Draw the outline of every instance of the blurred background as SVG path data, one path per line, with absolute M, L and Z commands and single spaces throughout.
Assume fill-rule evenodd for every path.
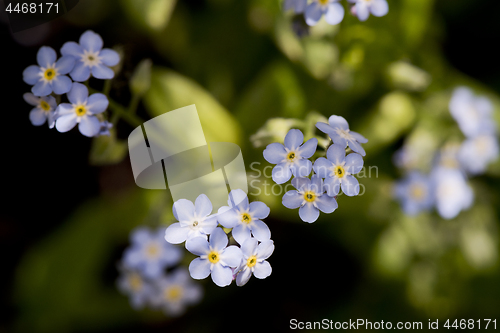
M 500 162 L 491 162 L 483 174 L 468 179 L 475 196 L 473 205 L 452 219 L 444 219 L 434 210 L 408 217 L 393 196 L 393 186 L 405 173 L 393 163 L 393 154 L 412 139 L 428 161 L 448 142 L 464 139 L 447 106 L 455 87 L 466 86 L 494 103 L 493 119 L 499 124 L 500 66 L 495 46 L 500 29 L 497 18 L 500 2 L 492 0 L 389 0 L 389 15 L 361 22 L 349 12 L 337 27 L 321 22 L 310 30 L 300 15 L 282 11 L 280 0 L 81 0 L 73 10 L 52 22 L 13 34 L 1 9 L 2 114 L 5 118 L 2 136 L 3 203 L 0 212 L 0 242 L 2 257 L 0 332 L 219 332 L 223 330 L 249 331 L 259 329 L 286 331 L 292 318 L 302 321 L 365 319 L 372 321 L 419 321 L 494 318 L 500 314 L 499 223 Z M 102 35 L 105 46 L 120 50 L 123 59 L 111 84 L 110 97 L 126 107 L 131 101 L 129 81 L 141 59 L 152 59 L 151 86 L 139 103 L 137 115 L 146 120 L 170 110 L 196 103 L 207 140 L 234 142 L 241 146 L 250 179 L 262 180 L 249 164 L 259 162 L 257 170 L 269 165 L 261 156 L 266 144 L 282 140 L 290 126 L 302 128 L 308 137 L 314 136 L 314 121 L 333 114 L 345 117 L 351 128 L 371 140 L 364 145 L 366 174 L 358 177 L 366 192 L 358 197 L 338 197 L 339 208 L 333 214 L 323 214 L 313 225 L 300 221 L 297 211 L 282 207 L 280 188 L 258 181 L 250 199 L 264 201 L 272 210 L 267 220 L 276 248 L 269 260 L 274 272 L 265 281 L 252 278 L 246 286 L 219 288 L 208 279 L 200 281 L 205 291 L 202 301 L 176 318 L 151 309 L 135 311 L 117 288 L 118 264 L 134 227 L 142 225 L 157 226 L 173 223 L 171 199 L 166 191 L 143 190 L 135 186 L 125 140 L 134 127 L 121 120 L 110 138 L 88 139 L 75 130 L 68 133 L 32 126 L 27 116 L 31 108 L 21 97 L 30 87 L 22 81 L 22 70 L 35 63 L 37 49 L 44 44 L 58 50 L 66 41 L 76 41 L 88 28 Z M 102 90 L 102 83 L 90 80 L 91 86 Z

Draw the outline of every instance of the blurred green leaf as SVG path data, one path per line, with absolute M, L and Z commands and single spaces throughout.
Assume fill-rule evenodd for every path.
M 126 142 L 117 139 L 115 130 L 111 128 L 109 136 L 104 135 L 97 137 L 93 138 L 91 147 L 89 155 L 89 161 L 91 165 L 102 165 L 119 163 L 121 161 L 127 156 L 128 151 Z
M 140 28 L 148 30 L 159 31 L 165 28 L 169 21 L 176 4 L 176 0 L 122 0 L 121 2 L 123 7 L 131 20 L 137 24 Z
M 129 83 L 132 93 L 142 97 L 149 89 L 151 85 L 151 71 L 152 63 L 151 59 L 143 59 L 137 66 L 131 78 Z

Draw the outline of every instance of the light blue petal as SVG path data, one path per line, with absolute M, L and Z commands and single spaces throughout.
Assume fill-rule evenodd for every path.
M 52 80 L 52 88 L 55 94 L 60 95 L 67 93 L 71 90 L 72 86 L 72 82 L 70 78 L 64 75 L 60 75 L 58 76 Z
M 293 179 L 292 180 L 292 185 L 298 190 L 302 190 L 307 186 L 309 186 L 311 181 L 309 178 L 303 177 L 297 177 Z
M 329 177 L 324 179 L 324 188 L 326 191 L 327 195 L 332 197 L 338 195 L 340 191 L 340 179 L 337 177 Z
M 345 160 L 345 147 L 335 144 L 333 144 L 328 148 L 327 153 L 327 159 L 331 161 L 334 165 L 341 165 Z
M 80 58 L 83 53 L 83 51 L 80 45 L 75 42 L 68 42 L 64 43 L 60 51 L 63 56 L 72 56 L 76 59 L 80 59 Z
M 249 207 L 249 202 L 247 194 L 243 190 L 239 189 L 234 189 L 236 190 L 232 190 L 229 194 L 228 201 L 228 205 L 232 207 L 234 207 L 238 210 L 244 210 L 246 211 Z
M 211 214 L 213 207 L 211 202 L 209 198 L 204 194 L 200 194 L 196 199 L 195 204 L 195 214 L 198 216 L 205 217 Z
M 94 114 L 98 114 L 104 112 L 107 108 L 109 104 L 108 98 L 103 94 L 101 93 L 95 93 L 91 95 L 90 95 L 87 102 L 87 109 Z
M 316 127 L 321 131 L 324 133 L 329 134 L 334 132 L 334 129 L 327 124 L 322 122 L 318 122 L 317 124 L 316 122 Z
M 195 238 L 188 239 L 186 242 L 185 246 L 188 251 L 195 255 L 200 256 L 207 254 L 210 252 L 209 244 L 207 240 L 203 237 L 193 237 Z
M 325 21 L 331 25 L 336 25 L 340 23 L 343 20 L 345 12 L 344 8 L 341 4 L 337 3 L 330 3 L 327 8 L 327 10 L 325 14 Z
M 239 286 L 244 286 L 249 280 L 252 274 L 251 269 L 250 269 L 247 267 L 238 273 L 238 274 L 236 278 L 236 285 Z
M 325 158 L 321 157 L 317 159 L 316 160 L 313 167 L 314 171 L 319 177 L 324 178 L 330 177 L 332 173 L 331 169 L 333 168 L 333 163 Z
M 88 137 L 92 137 L 96 135 L 99 132 L 100 128 L 100 123 L 98 119 L 94 116 L 85 116 L 81 118 L 78 128 L 79 128 L 80 133 Z
M 209 242 L 211 248 L 217 251 L 220 251 L 226 247 L 228 243 L 228 238 L 226 234 L 222 228 L 217 228 L 211 233 Z
M 345 149 L 347 146 L 347 140 L 339 135 L 335 133 L 331 132 L 333 133 L 329 133 L 330 138 L 332 139 L 333 143 Z
M 45 96 L 49 95 L 52 91 L 52 87 L 50 83 L 42 81 L 38 81 L 32 88 L 31 90 L 34 95 L 37 96 Z
M 56 61 L 57 56 L 55 50 L 50 47 L 44 46 L 42 46 L 37 53 L 37 62 L 40 67 L 44 67 L 45 68 L 49 67 L 55 63 Z
M 305 222 L 312 223 L 316 221 L 318 219 L 319 215 L 319 210 L 311 203 L 307 203 L 299 209 L 299 217 Z
M 340 116 L 333 115 L 329 117 L 329 125 L 334 129 L 339 128 L 343 130 L 347 130 L 350 128 L 349 127 L 348 123 L 344 117 Z
M 187 227 L 183 227 L 178 223 L 173 223 L 166 229 L 165 234 L 165 240 L 170 243 L 173 244 L 179 244 L 185 241 L 186 241 L 189 232 L 189 228 Z
M 300 147 L 299 147 L 298 151 L 301 157 L 305 158 L 309 158 L 313 156 L 316 151 L 317 147 L 318 141 L 316 138 L 312 138 L 307 141 Z
M 294 177 L 307 177 L 311 173 L 312 167 L 312 163 L 310 160 L 306 159 L 297 159 L 299 160 L 295 160 L 290 166 L 290 169 Z
M 74 114 L 70 114 L 62 116 L 58 118 L 57 118 L 55 126 L 58 131 L 62 133 L 71 130 L 77 123 L 77 118 L 75 114 L 73 113 Z
M 370 7 L 370 11 L 374 16 L 379 17 L 384 16 L 388 13 L 389 9 L 389 8 L 388 4 L 386 0 L 373 0 Z
M 46 101 L 50 106 L 52 110 L 55 110 L 57 107 L 57 103 L 55 98 L 56 97 L 48 95 L 50 96 L 43 97 L 42 100 Z
M 368 141 L 369 140 L 365 138 L 365 137 L 358 133 L 353 131 L 348 132 L 360 143 L 367 143 Z
M 361 156 L 365 156 L 366 154 L 365 150 L 363 148 L 358 142 L 353 140 L 349 140 L 348 143 L 351 150 L 361 155 Z
M 263 153 L 263 155 L 266 160 L 267 161 L 272 164 L 278 164 L 282 162 L 282 161 L 286 159 L 286 151 L 283 145 L 279 143 L 270 143 L 266 148 Z
M 70 102 L 71 103 L 75 105 L 80 105 L 86 102 L 88 98 L 88 88 L 84 85 L 80 83 L 73 83 L 71 89 L 67 95 L 68 98 Z
M 368 19 L 369 15 L 369 10 L 367 5 L 363 2 L 357 2 L 355 6 L 355 9 L 356 15 L 360 21 L 365 21 Z
M 35 96 L 31 93 L 24 93 L 23 95 L 23 99 L 29 104 L 33 106 L 38 106 L 40 101 L 40 98 Z
M 292 190 L 285 193 L 282 199 L 282 203 L 286 208 L 293 209 L 300 207 L 304 200 L 304 197 L 296 191 Z
M 319 210 L 325 213 L 331 213 L 337 209 L 338 208 L 338 204 L 335 198 L 327 195 L 323 195 L 316 198 L 315 203 Z
M 232 208 L 229 209 L 217 215 L 217 219 L 220 224 L 226 228 L 232 228 L 236 226 L 238 224 L 239 220 L 239 214 Z
M 45 111 L 41 109 L 37 108 L 35 108 L 31 110 L 29 114 L 29 118 L 33 126 L 39 126 L 45 123 L 47 118 L 47 115 Z
M 72 105 L 68 103 L 62 103 L 57 106 L 56 112 L 60 118 L 60 116 L 62 116 L 71 114 L 75 115 L 75 113 L 74 109 Z
M 180 221 L 186 221 L 190 222 L 193 220 L 194 216 L 195 209 L 194 204 L 190 201 L 186 199 L 180 199 L 174 203 L 174 206 L 177 213 L 178 219 Z
M 282 184 L 286 182 L 291 178 L 292 174 L 292 173 L 288 164 L 289 163 L 280 163 L 273 168 L 272 173 L 272 178 L 274 182 L 278 184 Z
M 245 225 L 240 223 L 235 227 L 232 230 L 232 235 L 234 239 L 239 243 L 237 244 L 243 244 L 247 239 L 251 237 L 251 233 L 249 228 Z
M 253 235 L 257 240 L 262 242 L 263 241 L 269 240 L 271 236 L 271 233 L 269 228 L 265 223 L 260 220 L 256 219 L 258 220 L 253 220 L 251 223 L 251 231 Z
M 90 77 L 90 67 L 84 65 L 84 63 L 80 61 L 77 61 L 73 69 L 70 73 L 71 78 L 75 81 L 82 82 L 88 80 Z
M 105 48 L 107 49 L 103 49 L 100 53 L 99 56 L 103 64 L 107 66 L 114 66 L 118 64 L 120 60 L 119 54 L 115 51 L 111 49 Z
M 311 182 L 309 188 L 309 190 L 313 191 L 318 195 L 320 195 L 324 193 L 323 185 L 323 181 L 322 178 L 317 175 L 313 175 L 311 178 Z
M 360 186 L 358 181 L 354 176 L 350 175 L 343 177 L 341 186 L 343 193 L 347 195 L 348 196 L 355 196 L 359 194 L 360 190 Z
M 238 247 L 234 245 L 228 247 L 223 250 L 220 256 L 221 261 L 227 266 L 232 267 L 238 267 L 240 264 L 243 258 L 242 250 Z
M 63 74 L 61 75 L 67 74 L 74 68 L 75 62 L 75 58 L 72 56 L 62 56 L 56 63 L 56 69 L 58 73 L 59 74 Z
M 258 244 L 258 243 L 257 239 L 253 238 L 249 238 L 242 243 L 244 244 L 241 244 L 241 250 L 243 255 L 248 258 L 249 257 L 253 255 L 256 251 Z
M 79 40 L 79 42 L 82 48 L 88 51 L 93 52 L 99 51 L 102 49 L 103 45 L 103 41 L 101 37 L 97 34 L 90 30 L 88 30 L 82 34 Z
M 295 8 L 294 6 L 295 13 L 299 14 L 304 12 L 307 6 L 307 0 L 295 0 Z
M 249 211 L 252 215 L 253 217 L 258 219 L 262 219 L 266 218 L 269 214 L 270 212 L 270 208 L 264 203 L 259 201 L 255 201 L 250 203 L 250 207 Z
M 218 224 L 217 217 L 215 216 L 210 216 L 212 217 L 205 218 L 201 223 L 201 228 L 203 233 L 207 234 L 207 235 L 212 233 L 214 231 Z
M 108 67 L 102 64 L 94 66 L 91 69 L 92 76 L 99 79 L 112 79 L 114 76 L 114 71 Z
M 262 242 L 261 243 L 257 248 L 256 255 L 258 259 L 266 259 L 270 257 L 274 250 L 275 246 L 274 247 L 274 242 L 271 240 L 267 240 Z
M 319 20 L 320 20 L 323 13 L 321 6 L 316 2 L 313 2 L 307 6 L 305 11 L 304 16 L 306 22 L 309 26 L 313 26 L 317 24 Z
M 362 156 L 356 153 L 352 153 L 348 155 L 347 156 L 345 160 L 346 161 L 345 166 L 346 171 L 350 173 L 351 174 L 356 174 L 360 172 L 362 170 L 364 162 Z
M 204 259 L 197 258 L 190 262 L 189 269 L 190 274 L 193 279 L 203 279 L 209 276 L 210 274 L 210 263 L 208 260 Z
M 214 265 L 211 275 L 213 281 L 217 286 L 222 287 L 226 286 L 231 284 L 233 276 L 232 271 L 229 267 L 225 267 L 218 263 Z
M 289 149 L 294 151 L 295 150 L 302 144 L 304 139 L 303 135 L 301 131 L 297 129 L 290 129 L 285 137 L 284 142 L 285 147 Z
M 258 263 L 254 266 L 254 271 L 253 273 L 256 278 L 263 279 L 271 275 L 272 271 L 271 265 L 266 261 L 262 261 L 264 262 Z
M 41 72 L 40 67 L 35 65 L 31 65 L 26 68 L 23 72 L 23 78 L 24 82 L 30 85 L 34 85 L 35 84 L 41 79 L 40 72 Z

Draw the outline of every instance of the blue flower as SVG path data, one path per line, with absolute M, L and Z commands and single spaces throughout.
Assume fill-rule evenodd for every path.
M 109 136 L 111 135 L 110 131 L 112 127 L 113 129 L 113 124 L 110 122 L 105 120 L 101 120 L 103 121 L 100 121 L 100 127 L 99 132 L 95 135 L 98 136 Z
M 163 273 L 165 268 L 171 267 L 179 263 L 183 253 L 181 249 L 165 241 L 164 236 L 165 232 L 165 228 L 159 228 L 155 231 L 145 227 L 139 227 L 132 232 L 131 237 L 131 246 L 125 250 L 123 262 L 126 267 L 139 271 L 146 277 L 154 279 L 158 277 Z
M 52 96 L 37 97 L 30 93 L 25 93 L 23 96 L 24 100 L 29 104 L 36 107 L 30 111 L 29 118 L 31 122 L 34 126 L 39 126 L 43 124 L 48 121 L 49 128 L 53 128 L 55 120 L 55 111 L 57 106 L 56 99 Z
M 312 26 L 316 25 L 323 15 L 325 16 L 325 20 L 328 24 L 333 25 L 339 24 L 344 18 L 345 11 L 342 5 L 338 1 L 340 0 L 313 0 L 307 7 L 304 14 L 305 20 L 308 25 Z
M 202 194 L 197 197 L 194 204 L 190 201 L 186 199 L 181 199 L 175 202 L 173 206 L 173 211 L 174 217 L 180 222 L 171 224 L 167 229 L 165 233 L 165 239 L 172 244 L 179 244 L 191 238 L 202 236 L 206 238 L 217 226 L 217 217 L 210 215 L 213 209 L 212 204 L 209 199 L 205 194 Z
M 100 79 L 110 79 L 114 77 L 114 71 L 108 67 L 117 65 L 120 60 L 118 53 L 110 49 L 102 49 L 103 45 L 103 41 L 99 34 L 97 34 L 90 30 L 88 30 L 82 34 L 79 40 L 79 44 L 75 42 L 66 42 L 61 49 L 61 54 L 72 56 L 77 60 L 74 67 L 70 74 L 74 81 L 82 82 L 88 80 L 91 74 L 94 77 Z
M 293 9 L 295 13 L 300 14 L 298 13 L 303 13 L 307 5 L 307 0 L 284 0 L 283 5 L 283 10 L 286 11 Z
M 245 285 L 253 274 L 256 278 L 263 279 L 267 277 L 271 274 L 272 270 L 271 266 L 267 260 L 274 251 L 274 244 L 272 240 L 268 240 L 258 244 L 258 241 L 254 238 L 249 238 L 242 244 L 241 248 L 243 259 L 240 266 L 235 270 L 237 271 L 236 282 L 237 286 L 241 286 Z
M 33 85 L 32 92 L 35 96 L 47 96 L 53 92 L 59 95 L 66 93 L 71 90 L 72 80 L 64 74 L 68 74 L 73 68 L 76 60 L 71 56 L 62 56 L 58 61 L 56 53 L 52 48 L 44 46 L 39 49 L 37 56 L 37 61 L 38 65 L 32 65 L 26 68 L 23 72 L 23 80 L 28 84 Z
M 240 189 L 230 191 L 228 202 L 228 206 L 221 207 L 218 212 L 217 219 L 220 224 L 226 228 L 232 228 L 232 236 L 239 244 L 243 244 L 243 242 L 252 235 L 258 240 L 261 241 L 269 240 L 271 236 L 268 226 L 260 220 L 265 218 L 269 215 L 270 211 L 269 207 L 262 202 L 257 201 L 249 203 L 246 193 Z
M 473 175 L 484 173 L 489 163 L 494 161 L 498 158 L 499 152 L 499 148 L 497 138 L 492 135 L 482 135 L 470 138 L 463 142 L 458 153 L 458 158 L 462 167 L 468 172 Z
M 332 140 L 335 144 L 339 145 L 343 148 L 346 148 L 348 146 L 355 152 L 363 156 L 367 155 L 360 143 L 365 143 L 369 141 L 358 133 L 349 130 L 349 126 L 347 122 L 344 117 L 332 115 L 329 119 L 329 124 L 319 122 L 315 125 L 319 130 L 329 135 Z
M 355 4 L 352 9 L 353 13 L 357 16 L 360 21 L 366 21 L 371 13 L 373 16 L 380 17 L 384 16 L 388 13 L 389 9 L 388 4 L 386 0 L 347 0 L 350 2 Z
M 473 204 L 474 194 L 471 187 L 467 182 L 467 179 L 460 169 L 437 166 L 431 173 L 431 180 L 433 185 L 434 191 L 435 202 L 438 213 L 445 219 L 451 219 L 455 217 L 463 210 L 467 209 Z
M 120 264 L 119 268 L 120 274 L 117 280 L 117 286 L 120 291 L 129 297 L 130 303 L 132 307 L 137 310 L 142 308 L 145 306 L 150 304 L 154 295 L 156 294 L 154 289 L 150 282 L 143 278 L 139 271 L 128 268 Z
M 310 174 L 312 167 L 312 163 L 307 159 L 312 157 L 316 150 L 318 141 L 315 137 L 302 144 L 304 139 L 302 132 L 297 129 L 291 129 L 285 137 L 284 144 L 276 143 L 269 144 L 263 152 L 265 158 L 269 163 L 276 164 L 272 172 L 272 180 L 278 184 L 282 184 L 288 181 L 292 175 L 295 177 L 304 177 Z
M 416 171 L 410 173 L 402 180 L 397 183 L 394 188 L 394 197 L 400 201 L 404 212 L 409 215 L 416 215 L 422 211 L 426 211 L 430 209 L 434 202 L 434 198 L 429 177 L 426 176 Z
M 291 190 L 285 193 L 282 199 L 282 202 L 284 206 L 290 209 L 300 208 L 299 211 L 299 215 L 302 220 L 309 223 L 315 222 L 319 216 L 319 211 L 326 213 L 332 213 L 338 206 L 336 199 L 325 194 L 325 191 L 323 185 L 323 180 L 317 175 L 313 175 L 310 179 L 303 177 L 293 178 L 292 185 L 298 190 Z
M 203 237 L 197 237 L 186 240 L 186 248 L 192 253 L 199 256 L 192 261 L 189 266 L 189 271 L 192 278 L 197 279 L 203 279 L 207 277 L 211 274 L 212 279 L 215 284 L 221 287 L 229 285 L 233 278 L 233 273 L 231 267 L 235 268 L 240 265 L 242 258 L 242 254 L 241 249 L 233 245 L 228 247 L 228 238 L 224 231 L 220 228 L 216 228 L 210 236 L 209 242 Z
M 493 106 L 490 101 L 490 100 L 484 97 L 476 97 L 470 89 L 465 87 L 460 87 L 455 89 L 450 100 L 449 107 L 450 112 L 458 124 L 464 135 L 470 138 L 480 135 L 489 134 L 495 134 L 496 130 L 495 123 L 492 118 Z
M 88 137 L 92 137 L 98 134 L 102 125 L 99 120 L 95 115 L 103 112 L 107 109 L 109 102 L 106 96 L 100 93 L 96 93 L 89 96 L 87 87 L 85 85 L 75 82 L 67 95 L 70 103 L 62 103 L 58 106 L 56 111 L 57 115 L 57 119 L 55 124 L 56 128 L 59 132 L 66 132 L 70 130 L 78 123 L 79 132 Z
M 198 303 L 201 299 L 203 295 L 203 290 L 200 285 L 192 282 L 187 269 L 181 268 L 177 268 L 176 270 L 154 281 L 154 286 L 156 287 L 157 291 L 152 298 L 151 302 L 153 307 L 163 310 L 165 314 L 172 316 L 178 316 L 182 314 L 188 305 L 192 305 Z
M 315 162 L 313 167 L 315 172 L 319 177 L 324 178 L 324 186 L 329 196 L 338 196 L 341 186 L 343 193 L 349 196 L 354 196 L 359 194 L 360 188 L 358 180 L 352 175 L 360 172 L 363 167 L 363 161 L 362 156 L 356 153 L 352 153 L 346 156 L 345 149 L 338 145 L 332 144 L 327 151 L 327 158 L 320 157 Z

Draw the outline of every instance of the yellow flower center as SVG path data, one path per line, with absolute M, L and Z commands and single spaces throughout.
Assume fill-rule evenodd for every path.
M 208 259 L 211 263 L 215 264 L 216 263 L 220 260 L 218 252 L 214 251 L 211 251 L 208 255 Z
M 412 185 L 410 189 L 410 193 L 413 198 L 417 200 L 422 200 L 425 195 L 425 191 L 423 187 L 423 186 L 416 184 L 414 185 Z
M 329 0 L 318 0 L 318 3 L 321 5 L 327 5 L 329 2 Z
M 314 201 L 316 197 L 315 193 L 311 191 L 308 191 L 304 193 L 304 199 L 308 202 L 312 202 Z
M 345 176 L 345 169 L 341 166 L 336 166 L 334 170 L 334 175 L 338 177 L 339 178 L 341 178 Z
M 198 226 L 199 222 L 198 221 L 194 221 L 192 225 L 194 227 Z
M 251 268 L 252 267 L 256 265 L 257 261 L 257 259 L 255 255 L 251 256 L 247 259 L 247 266 Z
M 247 213 L 243 213 L 242 215 L 241 213 L 241 221 L 244 223 L 249 224 L 252 220 L 251 216 Z
M 131 289 L 136 292 L 140 290 L 142 287 L 142 280 L 139 274 L 135 273 L 131 273 L 128 279 L 129 284 Z
M 86 106 L 80 105 L 76 107 L 75 108 L 75 112 L 78 117 L 84 116 L 87 112 L 87 111 L 85 107 Z
M 57 71 L 53 68 L 49 68 L 45 70 L 44 75 L 45 80 L 49 81 L 55 78 L 57 73 L 55 72 Z
M 172 301 L 176 301 L 180 299 L 183 293 L 183 289 L 181 286 L 177 285 L 173 285 L 165 289 L 164 294 L 165 299 L 168 300 Z
M 47 112 L 51 110 L 51 108 L 49 104 L 45 101 L 42 100 L 40 103 L 40 108 L 45 111 Z
M 158 245 L 156 244 L 152 244 L 148 246 L 146 250 L 146 253 L 149 258 L 155 258 L 159 255 L 160 251 Z
M 290 162 L 293 162 L 295 160 L 296 156 L 295 152 L 289 152 L 287 156 L 287 160 Z

